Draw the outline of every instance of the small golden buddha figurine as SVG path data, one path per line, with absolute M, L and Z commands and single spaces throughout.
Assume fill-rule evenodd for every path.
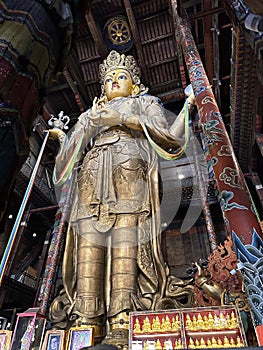
M 177 339 L 176 342 L 176 347 L 174 348 L 178 349 L 182 349 L 182 344 L 181 339 Z
M 207 340 L 207 347 L 212 347 L 212 343 L 209 337 Z
M 222 328 L 222 329 L 226 327 L 226 319 L 223 313 L 221 312 L 220 311 L 219 320 L 220 324 L 220 328 Z
M 140 323 L 138 317 L 137 317 L 135 321 L 134 328 L 134 333 L 140 333 L 141 331 Z
M 233 310 L 231 313 L 231 317 L 230 328 L 236 328 L 237 326 L 237 317 L 236 319 L 235 314 Z
M 205 330 L 209 329 L 209 326 L 208 319 L 207 315 L 204 315 L 203 320 L 203 329 Z
M 243 347 L 244 346 L 243 342 L 242 342 L 240 337 L 238 335 L 237 338 L 236 347 Z
M 170 319 L 168 315 L 166 315 L 166 317 L 162 319 L 162 329 L 164 332 L 171 331 L 172 327 Z
M 197 330 L 197 319 L 195 315 L 194 315 L 192 319 L 192 328 L 193 330 Z
M 172 324 L 171 327 L 173 331 L 179 330 L 180 328 L 180 324 L 179 315 L 176 315 L 175 319 L 173 316 L 172 320 Z M 190 317 L 189 318 L 190 320 Z M 187 321 L 187 318 L 186 319 Z
M 230 342 L 230 347 L 236 347 L 235 341 L 234 341 L 233 337 L 231 337 Z
M 214 321 L 213 328 L 216 329 L 220 329 L 220 323 L 219 316 L 218 318 L 216 314 L 214 314 Z
M 189 343 L 188 347 L 192 349 L 196 348 L 195 347 L 195 345 L 193 340 L 190 336 Z
M 154 346 L 155 350 L 162 350 L 162 345 L 159 339 L 156 340 L 158 341 L 156 341 Z
M 231 321 L 230 316 L 228 313 L 226 316 L 226 327 L 229 328 L 231 327 Z
M 212 339 L 212 346 L 213 348 L 217 348 L 217 342 L 215 338 L 213 336 Z
M 202 317 L 200 313 L 199 313 L 197 317 L 197 329 L 201 330 L 202 329 L 204 328 L 204 322 Z
M 143 350 L 149 350 L 149 344 L 148 339 L 144 344 L 143 346 Z
M 208 316 L 208 321 L 209 329 L 213 329 L 214 325 L 214 319 L 211 313 L 209 313 Z
M 195 342 L 195 347 L 198 348 L 200 347 L 200 343 L 198 339 L 196 339 Z
M 148 317 L 146 316 L 143 322 L 142 329 L 143 332 L 151 332 L 151 325 Z
M 154 331 L 155 331 L 156 325 L 155 326 L 156 320 L 154 317 L 152 320 L 151 330 Z
M 201 337 L 200 342 L 200 346 L 201 348 L 205 348 L 206 346 L 206 345 L 205 341 L 203 337 Z
M 221 338 L 218 337 L 217 342 L 218 347 L 221 348 L 223 347 L 223 343 L 221 339 Z
M 223 343 L 224 347 L 230 347 L 230 343 L 228 338 L 225 336 L 224 337 Z
M 155 329 L 158 331 L 162 330 L 161 329 L 161 323 L 159 317 L 160 316 L 156 316 L 155 323 Z
M 161 331 L 161 325 L 160 320 L 158 316 L 155 316 L 157 317 L 153 319 L 152 326 L 152 330 L 153 332 L 157 332 Z
M 189 315 L 187 313 L 186 318 L 186 329 L 188 330 L 192 330 L 193 328 L 192 321 Z
M 163 316 L 161 324 L 161 330 L 164 331 L 166 330 L 165 318 Z

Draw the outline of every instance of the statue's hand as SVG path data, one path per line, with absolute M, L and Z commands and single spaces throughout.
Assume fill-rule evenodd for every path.
M 114 126 L 122 123 L 121 116 L 121 115 L 118 111 L 108 108 L 103 108 L 98 110 L 96 110 L 96 113 L 92 113 L 91 120 L 93 124 L 97 126 L 99 125 L 110 126 Z
M 66 134 L 60 129 L 56 127 L 47 131 L 49 131 L 49 138 L 53 140 L 59 140 L 60 144 L 61 143 L 65 140 L 66 136 Z
M 63 112 L 60 112 L 60 114 L 59 118 L 56 118 L 52 115 L 51 114 L 52 118 L 48 121 L 48 123 L 53 128 L 49 130 L 44 130 L 47 132 L 49 132 L 48 138 L 56 140 L 57 138 L 60 142 L 65 140 L 66 135 L 63 130 L 65 127 L 66 129 L 69 128 L 65 125 L 67 125 L 69 121 L 69 117 L 65 116 L 66 117 L 63 116 Z M 67 123 L 63 123 L 63 119 L 68 118 Z

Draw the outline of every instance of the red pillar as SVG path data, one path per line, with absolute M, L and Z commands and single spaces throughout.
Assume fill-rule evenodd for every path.
M 221 204 L 229 232 L 234 231 L 240 238 L 243 244 L 250 244 L 252 239 L 252 235 L 254 228 L 261 236 L 262 234 L 258 220 L 252 209 L 252 205 L 243 174 L 239 166 L 236 158 L 228 135 L 213 93 L 191 32 L 187 24 L 183 24 L 182 20 L 178 16 L 177 25 L 177 30 L 179 34 L 180 42 L 185 58 L 186 63 L 189 73 L 191 84 L 193 88 L 200 117 L 205 137 L 209 146 L 209 151 L 213 164 L 214 175 L 216 180 L 220 196 Z
M 263 262 L 263 248 L 262 231 L 257 217 L 253 210 L 253 207 L 243 174 L 239 166 L 213 93 L 205 71 L 193 37 L 189 27 L 178 15 L 176 7 L 176 0 L 171 0 L 177 33 L 184 56 L 190 79 L 193 88 L 200 117 L 201 123 L 208 147 L 213 166 L 214 176 L 216 181 L 219 194 L 219 198 L 228 231 L 232 234 L 240 269 L 242 274 L 251 311 L 258 336 L 259 343 L 261 343 L 260 338 L 260 329 L 263 323 L 263 311 L 261 307 L 263 304 L 263 284 L 260 277 L 260 266 Z

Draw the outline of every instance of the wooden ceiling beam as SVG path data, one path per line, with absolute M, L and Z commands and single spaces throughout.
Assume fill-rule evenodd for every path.
M 189 15 L 188 17 L 190 21 L 202 18 L 213 15 L 214 14 L 218 14 L 226 11 L 225 10 L 223 7 L 216 7 L 214 8 L 209 10 L 205 10 L 201 12 L 199 12 L 193 15 Z
M 187 81 L 185 68 L 183 55 L 177 30 L 176 29 L 176 23 L 174 17 L 172 17 L 172 21 L 173 35 L 175 41 L 175 45 L 177 53 L 178 64 L 179 72 L 181 80 L 182 88 L 185 89 L 187 85 Z M 171 8 L 173 5 L 171 0 L 171 2 Z
M 98 52 L 100 56 L 104 58 L 107 55 L 108 51 L 106 46 L 103 40 L 103 36 L 96 23 L 89 7 L 88 6 L 85 12 L 85 19 L 92 36 L 96 46 Z
M 136 48 L 140 66 L 144 76 L 144 78 L 147 82 L 149 81 L 148 74 L 144 61 L 142 49 L 142 44 L 139 35 L 135 17 L 131 5 L 130 0 L 124 0 L 124 4 L 126 12 L 129 22 L 132 33 L 134 39 L 134 43 Z
M 86 109 L 88 105 L 91 101 L 90 101 L 88 96 L 87 91 L 83 77 L 83 72 L 82 74 L 80 63 L 79 65 L 79 60 L 75 52 L 73 51 L 71 55 L 69 56 L 68 60 L 69 64 L 67 68 L 70 74 L 70 76 L 66 75 L 65 77 L 67 80 L 76 98 L 76 95 L 79 95 L 80 101 L 77 102 L 80 107 L 80 110 L 85 109 Z

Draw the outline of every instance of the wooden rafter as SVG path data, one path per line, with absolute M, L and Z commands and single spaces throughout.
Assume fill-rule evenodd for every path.
M 85 12 L 85 19 L 91 33 L 97 49 L 101 57 L 106 57 L 108 51 L 106 46 L 103 40 L 103 38 L 102 34 L 97 25 L 95 21 L 90 8 L 87 8 Z
M 135 17 L 131 5 L 130 0 L 124 0 L 124 4 L 126 12 L 129 22 L 132 33 L 134 39 L 134 43 L 137 50 L 138 57 L 140 62 L 140 66 L 144 76 L 145 80 L 148 81 L 148 73 L 144 62 L 143 55 L 142 44 L 139 35 L 138 31 Z

